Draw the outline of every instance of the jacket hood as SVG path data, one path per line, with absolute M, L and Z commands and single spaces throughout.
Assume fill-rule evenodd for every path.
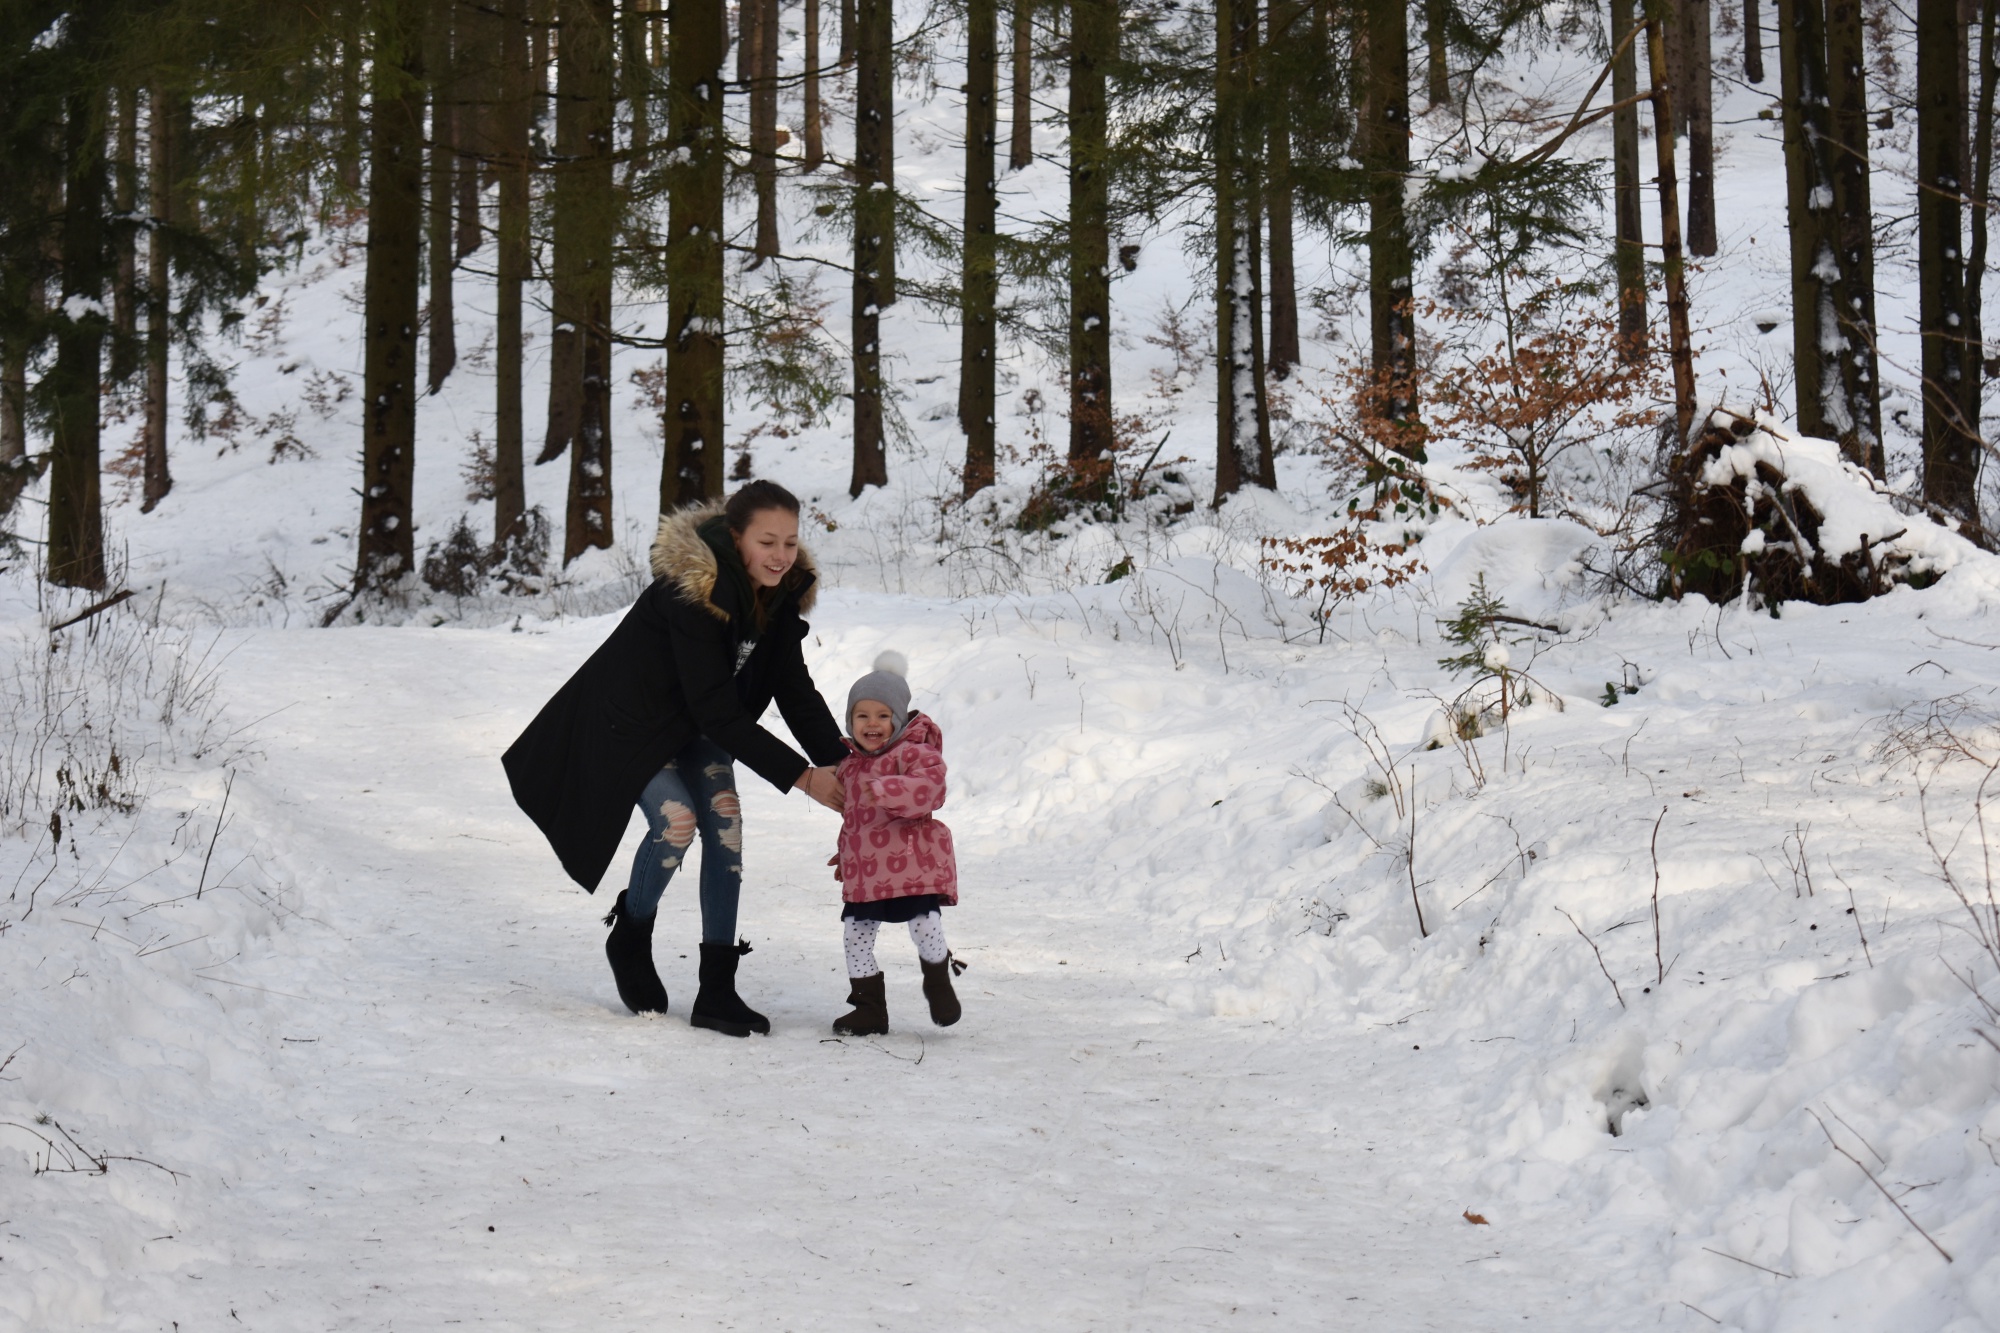
M 713 601 L 713 596 L 720 572 L 715 552 L 698 532 L 702 524 L 725 513 L 723 502 L 710 501 L 662 513 L 650 554 L 650 567 L 655 577 L 671 579 L 682 599 L 725 621 L 729 615 Z M 799 613 L 808 613 L 816 600 L 818 569 L 802 542 L 795 565 L 786 575 L 785 588 L 795 592 Z

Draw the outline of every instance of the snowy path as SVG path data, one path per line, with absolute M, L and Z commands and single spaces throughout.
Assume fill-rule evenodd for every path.
M 676 956 L 694 936 L 692 894 L 670 894 L 658 945 L 674 1015 L 636 1020 L 618 1006 L 599 950 L 603 929 L 508 802 L 496 755 L 587 642 L 576 637 L 407 630 L 252 634 L 231 659 L 234 702 L 264 722 L 252 813 L 281 836 L 314 923 L 294 923 L 268 954 L 215 974 L 284 994 L 262 997 L 291 1088 L 283 1104 L 248 1108 L 240 1167 L 198 1276 L 250 1328 L 789 1328 L 1603 1328 L 1606 1297 L 1574 1281 L 1577 1239 L 1469 1226 L 1459 1179 L 1428 1150 L 1454 1111 L 1422 1084 L 1422 1055 L 1396 1043 L 1174 1014 L 1151 997 L 1174 943 L 1100 909 L 1032 849 L 967 838 L 969 900 L 947 924 L 973 969 L 961 980 L 968 1017 L 942 1034 L 923 1019 L 908 939 L 884 933 L 894 1035 L 843 1045 L 826 1035 L 842 992 L 834 891 L 823 867 L 832 817 L 748 783 L 745 994 L 773 1017 L 773 1037 L 733 1042 L 684 1025 L 694 966 Z

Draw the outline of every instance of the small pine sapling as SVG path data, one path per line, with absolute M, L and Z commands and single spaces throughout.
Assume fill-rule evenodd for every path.
M 1486 714 L 1495 710 L 1504 729 L 1514 707 L 1532 706 L 1538 690 L 1562 709 L 1562 700 L 1513 662 L 1511 648 L 1499 627 L 1505 623 L 1556 632 L 1555 628 L 1509 614 L 1503 600 L 1490 591 L 1481 572 L 1452 618 L 1439 621 L 1445 641 L 1461 650 L 1438 660 L 1438 665 L 1456 677 L 1471 672 L 1474 678 L 1452 702 L 1449 709 L 1455 730 L 1463 740 L 1475 738 Z M 1498 688 L 1492 704 L 1472 704 L 1468 701 L 1490 681 Z

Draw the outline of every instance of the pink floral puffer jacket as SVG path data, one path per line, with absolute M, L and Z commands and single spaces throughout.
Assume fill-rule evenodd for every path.
M 941 731 L 929 717 L 913 711 L 901 737 L 875 754 L 856 751 L 838 765 L 837 775 L 847 794 L 838 845 L 838 872 L 845 902 L 868 902 L 924 894 L 939 894 L 947 905 L 958 901 L 953 839 L 949 828 L 932 815 L 946 800 L 946 769 L 941 750 Z

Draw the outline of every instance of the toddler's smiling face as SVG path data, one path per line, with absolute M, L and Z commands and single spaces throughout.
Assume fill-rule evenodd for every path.
M 892 712 L 888 705 L 872 700 L 862 700 L 855 705 L 850 720 L 851 735 L 863 750 L 872 753 L 886 745 L 894 733 L 895 724 Z

